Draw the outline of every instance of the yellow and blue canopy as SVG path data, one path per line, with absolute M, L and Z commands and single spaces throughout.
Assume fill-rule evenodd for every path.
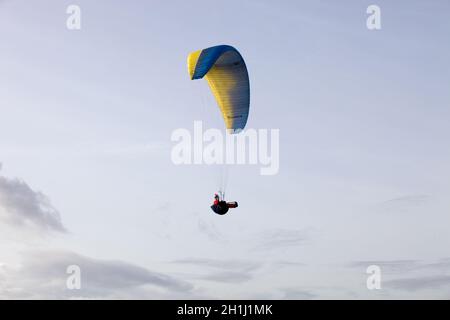
M 250 93 L 249 79 L 246 65 L 241 55 L 234 47 L 227 45 L 220 45 L 193 52 L 188 56 L 188 69 L 191 80 L 201 79 L 205 77 L 213 93 L 221 111 L 227 128 L 232 133 L 237 133 L 243 129 L 246 125 L 249 113 Z

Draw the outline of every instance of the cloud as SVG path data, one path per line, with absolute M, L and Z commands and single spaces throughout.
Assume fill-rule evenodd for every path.
M 55 157 L 97 157 L 101 156 L 128 157 L 142 157 L 161 154 L 166 150 L 170 150 L 171 143 L 155 141 L 147 143 L 132 142 L 116 143 L 118 142 L 111 143 L 95 142 L 81 145 L 61 146 L 57 148 L 45 146 L 26 147 L 18 147 L 14 145 L 9 146 L 7 145 L 2 147 L 3 154 L 7 154 L 14 155 L 32 157 L 44 155 Z
M 254 276 L 254 272 L 262 267 L 262 263 L 244 260 L 219 260 L 209 259 L 190 258 L 186 259 L 176 260 L 171 263 L 190 265 L 198 267 L 198 270 L 202 270 L 204 273 L 193 277 L 204 280 L 227 283 L 239 283 L 251 280 Z
M 236 270 L 236 269 L 240 270 L 251 271 L 259 268 L 262 264 L 251 261 L 243 260 L 216 260 L 212 259 L 192 258 L 182 259 L 173 261 L 173 263 L 182 264 L 188 264 L 207 267 L 214 268 L 229 270 Z
M 430 201 L 431 197 L 427 195 L 409 195 L 406 196 L 395 198 L 382 202 L 375 206 L 374 210 L 379 212 L 388 213 L 411 213 L 420 209 L 423 209 Z
M 363 261 L 359 261 L 352 264 L 352 267 L 362 268 L 366 268 L 371 265 L 378 265 L 381 269 L 382 279 L 388 279 L 381 282 L 384 289 L 392 289 L 410 291 L 416 291 L 430 289 L 438 289 L 444 287 L 450 287 L 450 276 L 449 272 L 450 268 L 450 259 L 444 258 L 434 262 L 421 261 L 417 260 L 395 260 Z
M 293 268 L 304 267 L 307 265 L 304 263 L 293 261 L 275 261 L 274 264 L 275 266 L 280 267 L 291 267 Z
M 23 181 L 18 179 L 10 179 L 0 175 L 0 220 L 16 227 L 29 227 L 43 231 L 67 232 L 62 223 L 58 210 L 53 207 L 48 197 L 44 194 L 34 190 Z
M 394 274 L 400 273 L 404 274 L 410 272 L 420 272 L 424 271 L 431 272 L 437 272 L 441 273 L 450 270 L 450 258 L 444 258 L 434 262 L 429 262 L 417 260 L 378 260 L 358 261 L 351 264 L 351 267 L 363 268 L 365 269 L 371 265 L 376 265 L 381 268 L 383 273 L 387 273 Z
M 215 223 L 209 222 L 209 223 L 202 219 L 198 219 L 198 228 L 199 232 L 207 236 L 209 240 L 216 241 L 223 241 L 224 239 L 222 234 L 221 233 L 214 224 Z
M 234 272 L 228 271 L 226 272 L 218 272 L 209 274 L 203 277 L 202 278 L 202 279 L 207 280 L 218 282 L 229 283 L 240 283 L 248 281 L 252 279 L 253 277 L 251 273 L 246 271 L 240 272 Z
M 424 263 L 423 268 L 429 268 L 433 269 L 437 271 L 450 271 L 450 258 L 442 258 L 436 262 L 425 264 Z
M 313 299 L 317 297 L 316 294 L 312 293 L 312 292 L 301 289 L 289 288 L 285 288 L 287 289 L 282 289 L 283 294 L 283 298 L 281 299 L 292 300 L 308 300 Z
M 295 230 L 283 229 L 276 229 L 274 230 L 270 230 L 260 234 L 260 243 L 254 248 L 260 250 L 265 250 L 280 249 L 278 248 L 297 246 L 305 243 L 309 238 L 304 230 Z
M 384 203 L 393 203 L 412 204 L 422 204 L 426 202 L 430 199 L 430 196 L 426 195 L 407 195 L 409 196 L 405 196 L 392 199 L 385 201 Z
M 191 296 L 192 286 L 188 283 L 162 273 L 151 271 L 143 267 L 117 260 L 100 260 L 87 257 L 68 251 L 40 251 L 38 252 L 28 252 L 25 256 L 21 266 L 17 268 L 3 268 L 3 280 L 0 284 L 0 298 L 17 299 L 58 299 L 81 298 L 107 299 L 124 298 L 153 299 L 158 298 L 174 298 Z M 66 272 L 69 265 L 79 266 L 81 271 L 81 290 L 67 290 L 66 281 L 69 276 Z
M 444 287 L 450 287 L 450 276 L 444 275 L 436 275 L 434 276 L 427 276 L 411 278 L 396 279 L 384 282 L 384 287 L 389 288 L 409 291 L 413 291 L 429 289 L 436 289 Z
M 360 268 L 365 271 L 368 266 L 374 265 L 379 266 L 382 270 L 383 273 L 403 273 L 417 269 L 420 265 L 420 262 L 416 260 L 371 260 L 373 261 L 367 260 L 369 261 L 358 261 L 351 264 L 352 267 Z

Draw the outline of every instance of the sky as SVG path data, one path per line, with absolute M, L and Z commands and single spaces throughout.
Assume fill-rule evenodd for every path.
M 267 1 L 111 1 L 5 0 L 0 1 L 0 246 L 0 298 L 5 299 L 387 299 L 448 299 L 450 295 L 450 150 L 447 143 L 450 136 L 450 42 L 449 1 Z M 173 165 L 171 133 L 180 128 L 191 130 L 198 119 L 208 128 L 223 128 L 223 121 L 205 81 L 190 81 L 185 61 L 190 52 L 220 44 L 236 46 L 246 62 L 250 78 L 251 102 L 247 129 L 280 129 L 280 167 L 277 175 L 263 176 L 256 165 L 238 165 L 229 167 L 227 198 L 238 201 L 240 206 L 225 216 L 214 215 L 209 208 L 221 169 L 213 165 Z M 81 30 L 67 30 L 67 6 L 75 4 L 81 8 Z M 68 265 L 81 267 L 81 290 L 69 290 L 66 285 Z M 381 30 L 369 30 L 366 25 L 368 5 L 380 6 Z M 381 268 L 381 289 L 369 290 L 366 284 L 370 264 Z

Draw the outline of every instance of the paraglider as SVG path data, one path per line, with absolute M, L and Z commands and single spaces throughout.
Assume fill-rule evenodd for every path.
M 238 203 L 234 201 L 235 202 L 227 202 L 219 197 L 219 196 L 216 192 L 214 199 L 213 206 L 212 204 L 211 208 L 216 214 L 223 215 L 227 213 L 230 208 L 236 208 L 238 207 Z
M 240 53 L 234 47 L 227 45 L 219 45 L 190 53 L 187 60 L 188 70 L 191 80 L 195 80 L 205 78 L 217 102 L 223 117 L 228 134 L 237 134 L 244 129 L 248 119 L 250 100 L 250 89 L 248 71 L 245 63 Z M 226 214 L 230 208 L 237 208 L 237 202 L 227 202 L 216 194 L 214 203 L 211 207 L 214 212 L 220 215 Z

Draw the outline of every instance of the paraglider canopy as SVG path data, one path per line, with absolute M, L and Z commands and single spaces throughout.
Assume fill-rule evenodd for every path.
M 192 52 L 188 57 L 188 69 L 191 80 L 201 79 L 205 77 L 221 111 L 226 127 L 230 133 L 239 133 L 246 125 L 249 113 L 250 95 L 249 78 L 246 65 L 241 55 L 234 47 L 227 45 L 220 45 Z

